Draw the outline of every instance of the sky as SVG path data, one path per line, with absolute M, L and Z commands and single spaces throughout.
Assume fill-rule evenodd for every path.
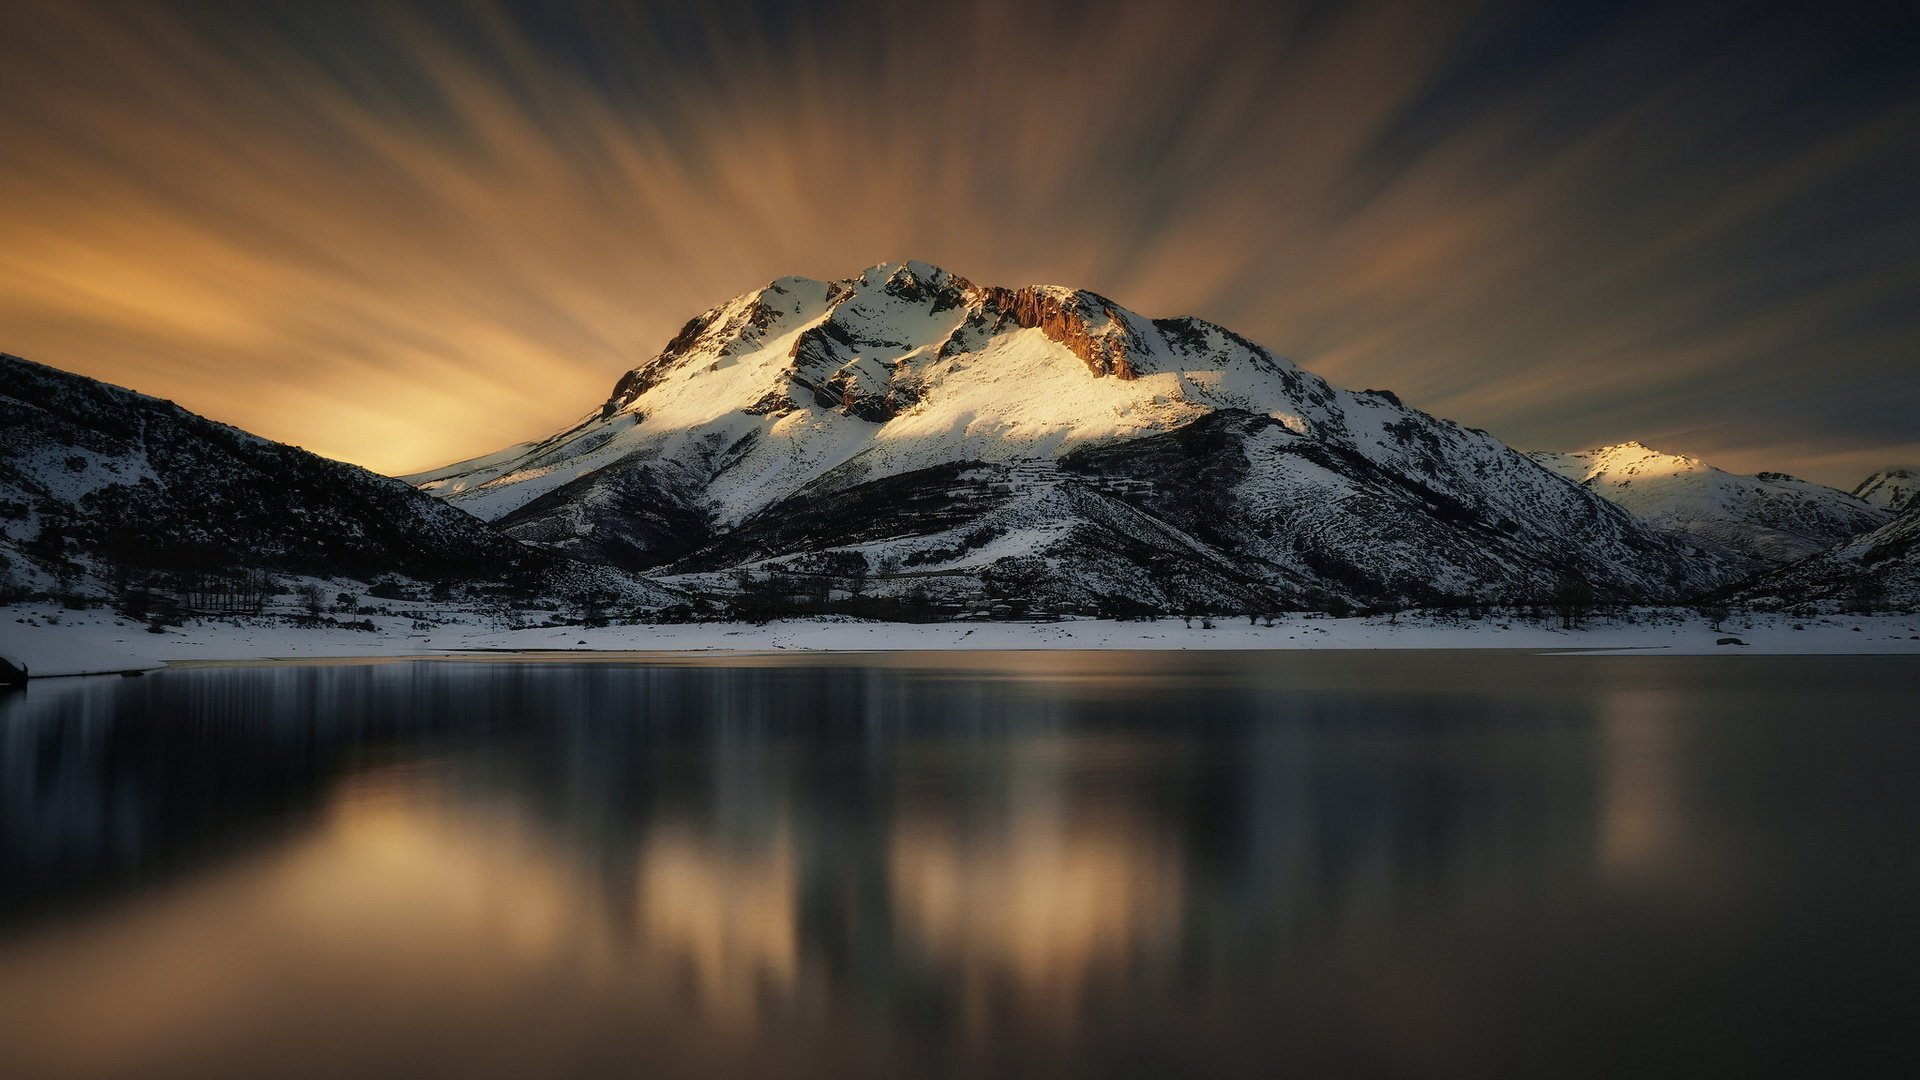
M 1088 287 L 1148 316 L 1197 315 L 1226 325 L 1346 387 L 1383 389 L 1525 449 L 1570 449 L 1634 439 L 1741 471 L 1779 469 L 1846 487 L 1881 466 L 1920 462 L 1920 13 L 1899 4 L 1135 2 L 423 4 L 0 0 L 0 350 L 129 386 L 269 437 L 387 472 L 413 471 L 545 435 L 590 410 L 693 315 L 779 276 L 846 277 L 875 262 L 922 259 L 984 284 Z

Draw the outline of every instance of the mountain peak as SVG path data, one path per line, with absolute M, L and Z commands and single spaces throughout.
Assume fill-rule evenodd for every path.
M 1649 523 L 1754 564 L 1778 563 L 1800 558 L 1880 525 L 1884 515 L 1842 492 L 1779 472 L 1762 472 L 1752 476 L 1733 474 L 1695 457 L 1658 451 L 1635 439 L 1576 453 L 1539 452 L 1529 455 L 1537 463 L 1623 507 Z
M 982 286 L 922 260 L 878 263 L 855 276 L 831 281 L 786 276 L 691 319 L 653 358 L 623 375 L 599 411 L 599 418 L 644 412 L 662 421 L 670 414 L 638 404 L 666 383 L 701 384 L 698 392 L 670 395 L 705 413 L 714 401 L 751 414 L 783 416 L 806 403 L 881 424 L 923 401 L 929 381 L 942 381 L 977 357 L 991 356 L 994 372 L 1016 378 L 1024 367 L 1050 372 L 1062 354 L 1074 357 L 1083 375 L 1129 382 L 1143 377 L 1199 370 L 1208 384 L 1219 384 L 1227 368 L 1245 367 L 1300 383 L 1294 366 L 1238 335 L 1194 318 L 1147 319 L 1093 292 L 1057 286 Z M 1136 424 L 1155 414 L 1197 415 L 1198 382 L 1175 380 L 1130 412 Z M 1073 409 L 1075 393 L 1066 394 L 1061 407 Z M 1219 403 L 1248 407 L 1248 399 Z
M 654 357 L 626 374 L 600 412 L 536 445 L 434 473 L 421 484 L 517 538 L 633 568 L 674 567 L 674 575 L 839 565 L 888 566 L 886 588 L 975 598 L 1045 586 L 1013 585 L 1042 561 L 1055 568 L 1054 598 L 1085 606 L 1116 596 L 1151 607 L 1307 596 L 1449 596 L 1527 593 L 1570 571 L 1620 595 L 1705 586 L 1718 563 L 1675 558 L 1676 548 L 1594 494 L 1539 471 L 1491 436 L 1411 410 L 1388 391 L 1361 394 L 1334 387 L 1232 331 L 1192 317 L 1147 318 L 1087 289 L 982 285 L 920 260 L 881 263 L 838 281 L 781 278 L 696 316 Z
M 1675 474 L 1704 470 L 1720 472 L 1712 466 L 1696 458 L 1657 450 L 1636 439 L 1586 450 L 1567 452 L 1536 452 L 1530 455 L 1535 461 L 1577 483 L 1589 483 L 1603 478 L 1616 479 L 1625 476 Z
M 1920 472 L 1909 468 L 1896 467 L 1878 471 L 1868 477 L 1853 489 L 1852 495 L 1871 504 L 1897 513 L 1920 503 Z
M 914 280 L 933 287 L 943 286 L 959 279 L 947 270 L 926 262 L 911 259 L 904 261 L 878 263 L 864 270 L 857 280 L 868 285 L 883 285 L 896 281 Z
M 1634 456 L 1644 459 L 1653 459 L 1694 464 L 1705 464 L 1698 459 L 1684 454 L 1657 449 L 1637 439 L 1599 448 L 1588 453 L 1619 458 Z

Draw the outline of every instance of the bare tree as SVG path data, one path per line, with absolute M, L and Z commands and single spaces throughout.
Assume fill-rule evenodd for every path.
M 1730 608 L 1724 601 L 1714 600 L 1707 600 L 1696 605 L 1695 610 L 1709 625 L 1716 632 L 1722 630 L 1722 625 L 1730 615 Z
M 325 609 L 325 597 L 323 591 L 317 584 L 309 583 L 303 585 L 295 592 L 310 618 L 318 619 L 323 613 Z

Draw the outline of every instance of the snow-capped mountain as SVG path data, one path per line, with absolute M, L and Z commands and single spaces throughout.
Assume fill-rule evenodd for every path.
M 830 282 L 785 277 L 694 317 L 657 356 L 620 378 L 608 400 L 571 427 L 535 444 L 410 478 L 514 537 L 619 565 L 693 576 L 707 584 L 761 570 L 824 573 L 852 567 L 868 588 L 974 598 L 1018 594 L 1070 606 L 1180 606 L 1538 596 L 1574 575 L 1608 595 L 1646 597 L 1691 594 L 1726 578 L 1724 563 L 1648 528 L 1610 502 L 1565 481 L 1487 434 L 1410 409 L 1388 392 L 1341 390 L 1227 329 L 1193 318 L 1147 319 L 1088 291 L 982 286 L 916 261 Z
M 1636 441 L 1574 453 L 1534 452 L 1528 456 L 1545 467 L 1619 505 L 1657 529 L 1685 537 L 1759 569 L 1805 558 L 1886 523 L 1892 515 L 1885 509 L 1840 491 L 1774 471 L 1748 476 L 1729 473 L 1696 458 L 1657 451 Z
M 1855 497 L 1874 505 L 1896 513 L 1915 505 L 1915 495 L 1920 492 L 1920 474 L 1911 469 L 1895 468 L 1873 473 L 1851 491 Z
M 1920 504 L 1910 505 L 1886 525 L 1843 543 L 1826 552 L 1739 586 L 1735 598 L 1763 606 L 1790 606 L 1818 602 L 1853 610 L 1920 611 Z
M 0 353 L 0 576 L 25 589 L 46 589 L 52 581 L 99 581 L 123 571 L 222 573 L 244 569 L 368 580 L 391 574 L 436 581 L 515 581 L 536 589 L 574 583 L 617 591 L 637 602 L 669 596 L 650 584 L 603 568 L 579 566 L 511 539 L 399 481 L 219 424 L 163 400 Z

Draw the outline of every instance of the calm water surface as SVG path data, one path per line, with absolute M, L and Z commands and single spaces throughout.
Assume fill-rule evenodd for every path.
M 1205 1076 L 1920 1075 L 1920 662 L 1915 658 L 1579 657 L 1468 653 L 1017 654 L 636 662 L 424 662 L 177 669 L 137 679 L 52 680 L 0 697 L 0 1076 Z

